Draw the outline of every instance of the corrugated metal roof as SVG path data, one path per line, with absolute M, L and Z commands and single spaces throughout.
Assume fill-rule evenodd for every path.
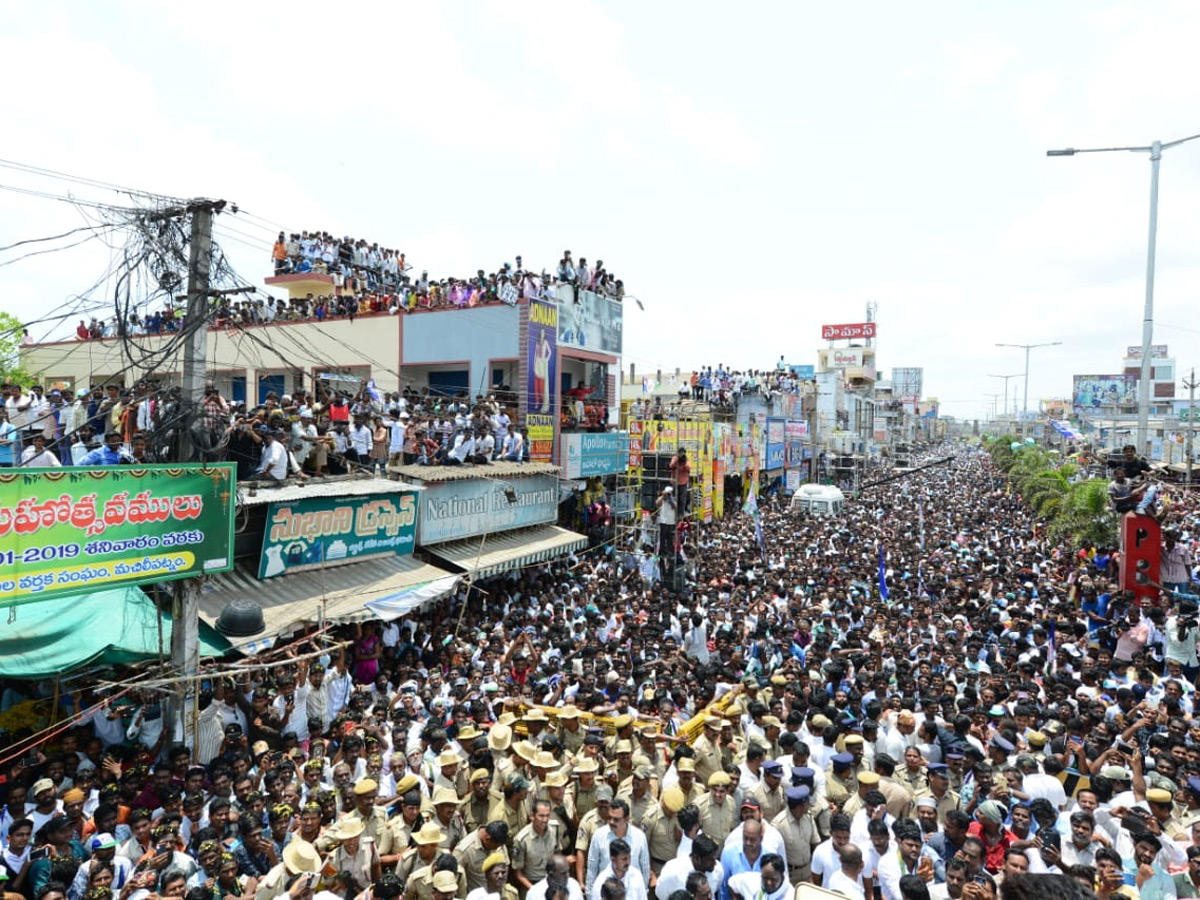
M 235 599 L 252 599 L 261 605 L 267 630 L 259 638 L 284 632 L 294 625 L 319 621 L 324 603 L 324 620 L 334 622 L 366 621 L 378 617 L 363 605 L 369 600 L 379 600 L 448 575 L 446 570 L 409 556 L 402 556 L 329 567 L 263 580 L 257 579 L 257 569 L 251 563 L 241 562 L 233 571 L 206 578 L 199 602 L 199 610 L 202 618 L 214 625 L 225 605 Z
M 301 483 L 288 483 L 281 485 L 239 483 L 238 488 L 238 505 L 251 506 L 294 501 L 308 498 L 370 495 L 394 493 L 405 491 L 421 491 L 420 485 L 376 477 L 368 477 L 335 481 L 322 481 L 312 480 Z
M 532 462 L 528 463 L 500 462 L 483 465 L 434 466 L 420 466 L 416 465 L 389 467 L 388 472 L 399 474 L 405 479 L 419 482 L 434 483 L 479 478 L 506 478 L 542 474 L 557 474 L 561 471 L 559 467 L 548 463 Z
M 431 555 L 463 570 L 477 579 L 556 558 L 585 547 L 587 543 L 587 536 L 551 525 L 489 535 L 482 543 L 480 539 L 470 539 L 423 548 Z

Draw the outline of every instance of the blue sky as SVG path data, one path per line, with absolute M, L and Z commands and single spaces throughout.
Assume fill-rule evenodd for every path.
M 563 249 L 607 263 L 647 308 L 626 310 L 626 358 L 643 370 L 715 364 L 768 367 L 782 354 L 795 363 L 814 362 L 821 323 L 860 322 L 867 301 L 878 303 L 880 367 L 924 365 L 926 393 L 943 399 L 945 414 L 978 417 L 1003 383 L 986 375 L 1021 371 L 1024 355 L 994 342 L 1065 342 L 1034 354 L 1030 398 L 1064 396 L 1073 372 L 1115 372 L 1126 345 L 1140 342 L 1149 174 L 1145 157 L 1119 153 L 1048 160 L 1046 148 L 1147 144 L 1200 132 L 1200 6 L 1187 3 L 704 3 L 465 2 L 452 4 L 81 3 L 39 4 L 1 1 L 0 67 L 6 76 L 0 157 L 175 195 L 216 195 L 290 229 L 322 228 L 395 246 L 433 274 L 464 275 L 523 255 L 526 263 L 551 268 Z M 1167 153 L 1163 165 L 1155 342 L 1169 344 L 1182 369 L 1196 363 L 1200 165 L 1200 141 Z M 0 308 L 29 320 L 95 280 L 108 250 L 85 247 L 0 268 Z M 80 224 L 72 207 L 0 191 L 0 245 Z M 257 280 L 269 270 L 263 223 L 222 215 L 217 234 L 242 275 Z M 0 184 L 62 191 L 69 186 L 0 168 Z

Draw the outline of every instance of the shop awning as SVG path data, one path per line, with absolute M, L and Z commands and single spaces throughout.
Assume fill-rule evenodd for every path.
M 224 606 L 234 599 L 249 598 L 262 605 L 266 628 L 263 633 L 240 643 L 246 648 L 257 649 L 269 645 L 273 638 L 298 626 L 320 622 L 343 623 L 393 617 L 404 614 L 384 615 L 368 606 L 371 602 L 399 601 L 418 588 L 436 584 L 440 593 L 423 592 L 415 595 L 415 603 L 408 611 L 453 589 L 458 578 L 445 570 L 407 555 L 331 567 L 263 580 L 257 579 L 257 567 L 241 562 L 233 571 L 213 577 L 206 585 L 200 599 L 200 616 L 214 625 Z
M 98 666 L 133 663 L 158 658 L 160 646 L 159 613 L 152 599 L 137 587 L 124 587 L 24 604 L 11 610 L 12 620 L 0 624 L 0 677 L 35 679 L 58 676 L 86 665 Z M 201 656 L 220 656 L 232 648 L 226 638 L 202 622 L 199 631 Z M 172 621 L 169 612 L 163 611 L 161 619 L 161 645 L 166 655 L 170 655 Z
M 479 579 L 507 571 L 542 562 L 562 556 L 585 547 L 587 543 L 586 536 L 563 528 L 548 525 L 490 535 L 483 539 L 475 538 L 424 548 L 433 556 Z

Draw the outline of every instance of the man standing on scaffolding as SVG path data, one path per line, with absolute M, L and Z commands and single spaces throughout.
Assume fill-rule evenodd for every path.
M 660 494 L 656 506 L 659 528 L 659 542 L 658 553 L 663 563 L 663 575 L 666 580 L 673 578 L 677 554 L 676 547 L 676 527 L 678 516 L 676 496 L 674 487 L 667 487 Z

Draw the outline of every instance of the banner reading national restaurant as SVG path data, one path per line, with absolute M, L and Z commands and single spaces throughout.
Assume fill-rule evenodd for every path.
M 115 585 L 137 585 L 227 571 L 233 567 L 233 515 L 235 507 L 235 467 L 229 464 L 0 469 L 0 606 L 102 590 Z

